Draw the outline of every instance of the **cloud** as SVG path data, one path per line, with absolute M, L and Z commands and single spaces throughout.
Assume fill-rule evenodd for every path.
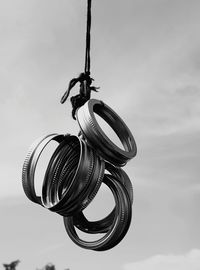
M 152 257 L 145 260 L 127 264 L 124 266 L 124 270 L 188 270 L 188 269 L 192 270 L 196 270 L 200 269 L 200 250 L 196 249 L 195 249 L 184 255 L 156 255 Z

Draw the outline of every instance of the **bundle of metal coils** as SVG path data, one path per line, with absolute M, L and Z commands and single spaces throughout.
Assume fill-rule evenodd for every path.
M 131 159 L 135 156 L 137 151 L 135 141 L 131 132 L 122 119 L 108 106 L 103 102 L 95 99 L 91 99 L 76 111 L 76 118 L 81 130 L 78 136 L 68 134 L 64 135 L 55 134 L 51 134 L 37 140 L 31 147 L 24 162 L 22 174 L 22 178 L 23 188 L 26 195 L 30 200 L 46 208 L 63 216 L 66 230 L 70 238 L 78 245 L 84 248 L 98 251 L 102 251 L 110 249 L 117 245 L 123 238 L 126 234 L 130 226 L 132 214 L 133 190 L 131 182 L 128 176 L 122 168 Z M 97 221 L 89 221 L 84 214 L 83 211 L 92 201 L 100 188 L 103 182 L 111 191 L 114 197 L 115 206 L 109 215 L 102 219 Z M 51 156 L 45 172 L 40 196 L 36 195 L 35 182 L 34 180 L 36 167 L 40 156 L 47 144 L 53 140 L 59 144 Z M 103 118 L 119 137 L 124 149 L 120 148 L 109 139 L 98 123 L 95 114 Z M 87 241 L 80 238 L 77 232 L 77 229 L 89 234 L 102 234 L 101 238 L 97 240 Z

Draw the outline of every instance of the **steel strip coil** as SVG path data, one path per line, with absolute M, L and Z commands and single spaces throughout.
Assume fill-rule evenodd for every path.
M 63 187 L 67 188 L 66 187 L 66 183 L 71 183 L 71 182 L 67 176 L 67 181 L 60 176 L 61 175 L 62 175 L 64 170 L 65 173 L 74 169 L 78 165 L 79 157 L 76 152 L 73 151 L 71 144 L 66 143 L 66 141 L 63 141 L 57 148 L 53 154 L 49 162 L 44 179 L 43 183 L 42 192 L 42 199 L 44 204 L 46 208 L 48 208 L 56 204 L 60 199 L 58 193 L 58 189 L 60 185 L 61 185 L 63 181 L 65 184 Z M 79 153 L 79 149 L 77 152 Z
M 38 139 L 33 143 L 29 149 L 23 165 L 22 174 L 22 185 L 25 193 L 28 198 L 32 201 L 41 205 L 42 205 L 41 197 L 36 195 L 34 184 L 35 171 L 37 164 L 39 158 L 42 152 L 48 143 L 53 140 L 57 141 L 59 143 L 63 140 L 65 136 L 63 135 L 54 134 L 50 134 L 48 135 Z
M 97 250 L 101 251 L 110 249 L 119 243 L 123 238 L 126 234 L 129 228 L 131 220 L 132 214 L 131 202 L 128 194 L 124 186 L 116 179 L 112 176 L 105 176 L 103 181 L 111 190 L 113 194 L 115 201 L 116 205 L 115 216 L 113 223 L 108 232 L 101 238 L 97 240 L 93 241 L 87 241 L 80 239 L 75 229 L 73 221 L 73 217 L 64 217 L 64 224 L 67 232 L 72 241 L 83 248 L 88 249 Z
M 63 216 L 69 216 L 85 208 L 95 196 L 101 184 L 103 178 L 105 165 L 103 160 L 95 154 L 94 150 L 87 145 L 85 141 L 76 136 L 69 136 L 58 147 L 52 156 L 47 169 L 44 181 L 42 195 L 43 202 L 46 208 Z M 70 173 L 68 167 L 63 175 L 63 168 L 67 167 L 68 161 L 70 157 L 68 152 L 65 152 L 65 146 L 72 142 L 79 145 L 79 153 L 78 158 L 77 167 L 70 179 L 68 179 L 69 173 Z M 63 192 L 61 189 L 61 185 L 66 188 Z M 63 183 L 67 181 L 67 185 Z M 53 198 L 51 195 L 52 191 L 53 193 Z M 54 192 L 55 188 L 56 192 Z
M 115 215 L 115 207 L 108 216 L 100 220 L 96 221 L 88 221 L 88 219 L 87 219 L 82 211 L 74 215 L 74 219 L 73 221 L 75 226 L 80 230 L 84 232 L 93 234 L 100 233 L 107 233 L 112 225 Z M 133 203 L 133 189 L 132 184 L 128 176 L 125 172 L 125 171 L 120 168 L 118 168 L 109 163 L 106 163 L 105 169 L 113 176 L 116 178 L 123 184 L 127 191 L 130 199 L 131 203 Z
M 123 120 L 107 105 L 101 101 L 94 99 L 90 99 L 81 107 L 77 110 L 76 117 L 79 124 L 81 130 L 87 141 L 93 148 L 97 150 L 102 157 L 113 164 L 119 166 L 123 166 L 131 159 L 136 155 L 137 149 L 135 141 L 131 132 Z M 114 131 L 119 138 L 124 148 L 124 149 L 119 148 L 118 146 L 111 141 L 101 128 L 96 119 L 95 113 L 102 117 Z

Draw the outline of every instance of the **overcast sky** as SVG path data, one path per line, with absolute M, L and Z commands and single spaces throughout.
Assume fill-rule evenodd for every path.
M 199 213 L 200 195 L 199 177 L 200 173 L 200 41 L 200 0 L 122 0 L 93 0 L 92 13 L 91 74 L 100 90 L 98 94 L 94 93 L 93 97 L 102 100 L 116 111 L 125 121 L 134 135 L 138 148 L 138 155 L 125 168 L 134 186 L 133 220 L 127 235 L 118 246 L 107 252 L 97 252 L 81 249 L 71 241 L 65 231 L 62 218 L 30 202 L 24 195 L 21 183 L 21 172 L 23 162 L 30 144 L 39 137 L 53 132 L 77 134 L 79 125 L 71 118 L 71 106 L 69 102 L 62 106 L 59 101 L 70 79 L 82 72 L 84 67 L 86 1 L 74 0 L 0 0 L 0 121 L 1 125 L 0 184 L 0 212 L 1 216 L 0 235 L 0 263 L 8 263 L 13 260 L 20 259 L 19 270 L 42 268 L 48 262 L 54 263 L 57 270 L 68 268 L 72 270 L 98 270 L 102 269 L 123 270 L 200 270 L 200 217 Z M 91 215 L 97 212 L 103 213 L 108 207 L 111 195 L 104 189 L 96 200 L 100 200 L 91 209 Z

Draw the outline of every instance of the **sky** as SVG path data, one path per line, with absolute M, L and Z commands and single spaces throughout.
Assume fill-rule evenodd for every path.
M 200 39 L 199 32 L 200 18 L 199 14 L 200 4 L 199 0 L 129 0 L 119 1 L 109 0 L 93 1 L 92 9 L 91 74 L 95 80 L 94 85 L 100 86 L 99 93 L 94 93 L 92 97 L 102 100 L 118 113 L 133 133 L 138 149 L 137 156 L 124 167 L 132 182 L 134 190 L 133 216 L 130 228 L 125 238 L 114 248 L 105 252 L 96 252 L 82 249 L 74 244 L 65 232 L 62 218 L 31 202 L 26 198 L 22 188 L 21 179 L 22 166 L 30 144 L 37 138 L 50 133 L 77 134 L 79 130 L 77 123 L 71 118 L 71 106 L 69 100 L 61 106 L 60 99 L 71 79 L 83 71 L 84 65 L 86 10 L 86 1 L 74 0 L 14 0 L 0 0 L 0 121 L 1 125 L 0 184 L 0 265 L 20 258 L 19 270 L 42 268 L 48 262 L 55 264 L 57 270 L 80 270 L 104 269 L 119 270 L 200 270 L 200 220 L 199 209 L 200 199 L 199 168 L 200 154 Z M 112 199 L 108 190 L 102 188 L 87 211 L 92 217 L 96 214 L 104 216 L 111 209 Z M 107 129 L 108 136 L 113 136 Z M 74 93 L 79 89 L 73 89 Z

